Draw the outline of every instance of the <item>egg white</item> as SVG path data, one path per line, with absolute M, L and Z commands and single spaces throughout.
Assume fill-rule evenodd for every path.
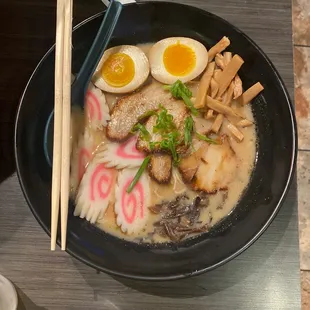
M 106 92 L 113 93 L 126 93 L 134 91 L 144 83 L 148 77 L 150 72 L 149 63 L 148 59 L 143 51 L 139 48 L 135 46 L 127 45 L 120 45 L 106 50 L 101 59 L 98 65 L 92 80 L 95 86 Z M 126 54 L 133 60 L 135 68 L 135 74 L 133 79 L 127 85 L 120 87 L 115 87 L 108 84 L 103 78 L 101 74 L 101 69 L 104 63 L 110 55 L 114 54 L 117 53 L 121 53 Z
M 149 60 L 151 68 L 151 73 L 154 78 L 158 81 L 162 83 L 168 84 L 172 84 L 178 80 L 180 80 L 185 83 L 194 79 L 202 73 L 205 69 L 207 65 L 208 61 L 208 54 L 207 50 L 205 46 L 199 42 L 190 38 L 182 37 L 171 37 L 162 40 L 154 44 L 151 49 L 149 53 Z M 173 75 L 167 71 L 164 64 L 163 57 L 165 50 L 170 46 L 178 43 L 187 46 L 193 50 L 196 56 L 196 62 L 195 66 L 190 73 L 182 76 Z

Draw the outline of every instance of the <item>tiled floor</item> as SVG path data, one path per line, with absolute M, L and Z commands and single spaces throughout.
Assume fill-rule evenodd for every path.
M 295 81 L 295 100 L 299 139 L 299 149 L 297 169 L 298 179 L 298 197 L 299 219 L 300 249 L 300 260 L 303 310 L 310 310 L 310 217 L 310 194 L 309 190 L 310 186 L 310 135 L 308 134 L 310 131 L 310 0 L 293 0 L 293 31 L 294 53 Z

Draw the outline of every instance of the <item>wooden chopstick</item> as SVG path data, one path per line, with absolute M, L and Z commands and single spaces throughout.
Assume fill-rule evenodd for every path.
M 61 249 L 66 250 L 67 223 L 68 213 L 69 189 L 70 158 L 70 139 L 71 117 L 71 60 L 72 38 L 72 14 L 73 0 L 67 0 L 65 6 L 65 16 L 64 39 L 64 58 L 63 67 L 64 65 L 63 74 L 63 104 L 62 127 L 62 149 L 61 180 Z
M 52 192 L 51 203 L 52 210 L 51 217 L 51 250 L 55 250 L 57 235 L 57 229 L 59 213 L 59 197 L 61 205 L 61 245 L 62 251 L 66 249 L 67 222 L 68 212 L 69 188 L 70 152 L 71 94 L 71 57 L 72 35 L 72 14 L 73 0 L 57 0 L 56 42 L 55 57 L 55 96 L 54 119 L 54 134 L 53 157 Z
M 55 91 L 54 114 L 53 157 L 52 180 L 51 205 L 51 250 L 54 251 L 56 246 L 57 232 L 59 209 L 60 187 L 61 163 L 61 159 L 62 153 L 61 149 L 62 145 L 62 115 L 63 93 L 63 59 L 64 41 L 63 37 L 64 31 L 64 8 L 65 0 L 57 0 L 56 35 L 55 60 Z

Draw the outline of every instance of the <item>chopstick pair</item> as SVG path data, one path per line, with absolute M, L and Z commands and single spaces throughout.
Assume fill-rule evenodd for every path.
M 59 215 L 59 201 L 61 208 L 61 249 L 66 250 L 67 223 L 68 213 L 69 187 L 70 155 L 70 134 L 71 112 L 71 57 L 72 35 L 72 18 L 73 0 L 57 0 L 56 35 L 55 62 L 55 90 L 54 113 L 54 131 L 53 154 L 52 182 L 51 203 L 51 250 L 54 251 L 56 247 L 58 219 Z

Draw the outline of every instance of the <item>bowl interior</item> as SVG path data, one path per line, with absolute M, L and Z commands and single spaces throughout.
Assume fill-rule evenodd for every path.
M 214 227 L 210 232 L 178 244 L 162 245 L 141 245 L 118 239 L 96 228 L 85 221 L 73 216 L 73 205 L 70 206 L 68 225 L 68 252 L 88 264 L 98 269 L 115 274 L 134 278 L 155 279 L 166 279 L 182 277 L 211 269 L 227 261 L 238 254 L 253 242 L 269 224 L 278 210 L 287 190 L 294 169 L 296 147 L 295 142 L 295 121 L 287 93 L 276 71 L 267 58 L 255 44 L 241 32 L 220 18 L 198 9 L 178 4 L 164 3 L 129 4 L 124 9 L 110 45 L 147 43 L 156 41 L 169 36 L 186 36 L 199 40 L 209 48 L 225 35 L 231 39 L 230 51 L 240 54 L 246 62 L 239 73 L 246 89 L 260 80 L 266 90 L 251 103 L 257 127 L 258 140 L 256 161 L 250 182 L 240 201 L 232 213 Z M 18 172 L 23 190 L 33 213 L 45 230 L 49 233 L 50 221 L 51 169 L 45 153 L 51 151 L 51 131 L 47 146 L 44 142 L 46 126 L 53 109 L 54 67 L 54 52 L 52 48 L 40 63 L 30 80 L 22 99 L 17 119 L 15 142 L 16 157 Z M 73 36 L 73 73 L 77 73 L 90 47 L 102 20 L 103 15 L 99 14 L 76 29 Z

